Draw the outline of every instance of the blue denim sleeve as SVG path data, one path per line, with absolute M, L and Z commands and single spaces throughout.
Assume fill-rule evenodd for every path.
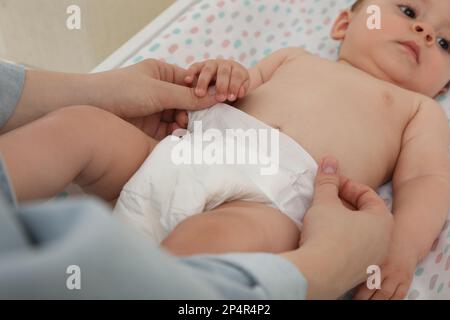
M 57 200 L 14 207 L 13 196 L 8 184 L 7 174 L 0 162 L 0 299 L 305 299 L 307 287 L 304 277 L 291 263 L 276 255 L 259 253 L 216 255 L 202 255 L 185 258 L 179 258 L 169 255 L 130 226 L 112 216 L 109 208 L 98 200 L 88 199 Z
M 24 83 L 25 79 L 25 72 L 24 67 L 10 64 L 0 61 L 0 127 L 3 127 L 11 116 L 15 108 L 22 93 Z

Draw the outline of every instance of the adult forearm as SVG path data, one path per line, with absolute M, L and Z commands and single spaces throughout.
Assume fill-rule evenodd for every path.
M 95 95 L 93 83 L 95 78 L 87 74 L 72 74 L 31 70 L 27 70 L 25 74 L 25 81 L 22 94 L 14 111 L 6 124 L 0 132 L 6 132 L 28 123 L 50 112 L 62 107 L 74 105 L 95 105 Z
M 347 267 L 348 261 L 344 260 L 346 255 L 341 251 L 346 250 L 333 245 L 327 246 L 310 246 L 306 245 L 295 251 L 281 254 L 280 256 L 291 262 L 305 278 L 308 284 L 307 299 L 312 300 L 337 299 L 351 289 L 364 280 L 365 274 L 355 274 Z

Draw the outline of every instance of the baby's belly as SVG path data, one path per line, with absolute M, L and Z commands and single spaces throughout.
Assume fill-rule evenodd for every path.
M 279 130 L 293 139 L 306 150 L 318 165 L 325 156 L 332 156 L 338 159 L 341 174 L 349 178 L 365 184 L 375 189 L 390 180 L 401 144 L 401 135 L 385 125 L 358 119 L 356 115 L 346 120 L 338 114 L 328 114 L 320 112 L 314 113 L 304 112 L 297 110 L 296 112 L 288 111 L 284 112 L 284 118 L 281 111 L 275 117 L 271 110 L 264 113 L 264 108 L 254 108 L 245 106 L 241 110 Z

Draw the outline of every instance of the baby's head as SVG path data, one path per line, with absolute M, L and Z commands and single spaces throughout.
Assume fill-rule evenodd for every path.
M 396 84 L 404 88 L 434 97 L 447 91 L 450 81 L 450 0 L 358 0 L 350 9 L 342 12 L 336 20 L 331 33 L 333 39 L 342 41 L 339 59 L 344 61 L 379 78 Z M 369 29 L 367 22 L 371 20 L 372 15 L 366 12 L 369 5 L 376 5 L 380 10 L 381 29 Z M 408 47 L 416 49 L 417 61 Z

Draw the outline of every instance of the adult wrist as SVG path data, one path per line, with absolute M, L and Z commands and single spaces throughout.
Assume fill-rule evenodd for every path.
M 307 298 L 312 300 L 323 299 L 336 299 L 352 287 L 344 269 L 346 261 L 342 261 L 342 257 L 334 250 L 330 247 L 317 246 L 313 245 L 303 245 L 297 250 L 281 254 L 281 256 L 293 263 L 305 278 L 308 284 L 308 289 Z

